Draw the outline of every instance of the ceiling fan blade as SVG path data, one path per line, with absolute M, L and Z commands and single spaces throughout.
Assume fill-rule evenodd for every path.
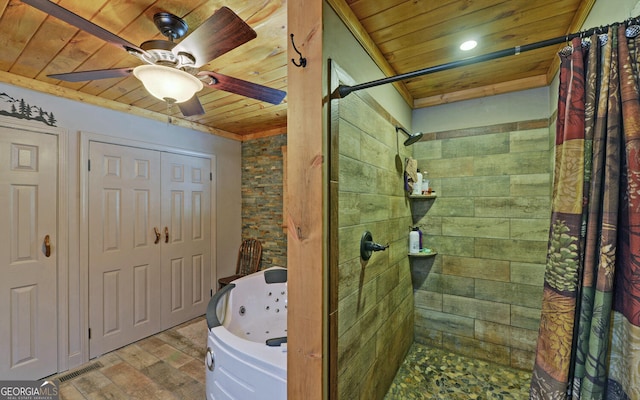
M 286 95 L 286 92 L 232 77 L 209 71 L 203 71 L 198 74 L 201 75 L 207 75 L 213 78 L 213 83 L 209 84 L 209 87 L 222 90 L 255 99 L 267 102 L 275 105 L 280 104 Z
M 109 69 L 84 71 L 56 74 L 47 75 L 48 77 L 70 82 L 77 82 L 94 80 L 111 78 L 124 77 L 129 76 L 132 72 L 134 68 L 119 68 L 115 69 Z
M 122 47 L 126 50 L 131 49 L 141 53 L 146 53 L 141 49 L 135 45 L 80 16 L 48 0 L 21 0 L 25 3 L 46 13 L 80 29 L 118 47 Z
M 192 98 L 185 102 L 177 103 L 181 112 L 185 117 L 204 114 L 205 112 L 201 103 L 195 94 Z
M 195 59 L 195 68 L 199 67 L 227 52 L 253 39 L 257 36 L 256 32 L 237 15 L 233 11 L 226 7 L 222 7 L 206 20 L 195 30 L 175 46 L 173 50 L 174 54 L 185 53 L 191 54 Z

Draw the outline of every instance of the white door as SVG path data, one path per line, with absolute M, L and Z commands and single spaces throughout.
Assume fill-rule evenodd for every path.
M 169 153 L 162 153 L 162 220 L 163 232 L 162 257 L 162 323 L 164 329 L 204 314 L 210 295 L 210 190 L 211 186 L 210 175 L 210 159 Z
M 89 287 L 90 357 L 94 357 L 158 332 L 161 326 L 160 305 L 160 241 L 156 234 L 160 234 L 160 153 L 156 151 L 95 142 L 90 142 L 89 200 Z
M 57 236 L 57 192 L 58 144 L 56 135 L 43 134 L 4 127 L 0 127 L 0 335 L 0 379 L 30 380 L 43 378 L 57 371 Z

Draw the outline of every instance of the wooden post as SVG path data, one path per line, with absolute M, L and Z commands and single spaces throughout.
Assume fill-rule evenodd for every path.
M 325 314 L 323 288 L 325 257 L 323 250 L 324 211 L 323 207 L 325 162 L 323 151 L 323 101 L 322 14 L 323 0 L 292 0 L 287 2 L 288 24 L 288 40 L 293 33 L 296 47 L 306 59 L 306 67 L 296 67 L 290 59 L 300 60 L 290 41 L 288 46 L 289 62 L 288 66 L 287 178 L 288 193 L 286 222 L 288 239 L 287 267 L 288 275 L 288 399 L 323 400 L 323 374 L 324 368 L 323 339 Z

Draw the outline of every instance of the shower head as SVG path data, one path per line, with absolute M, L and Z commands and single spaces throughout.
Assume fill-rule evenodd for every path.
M 418 141 L 422 138 L 423 134 L 422 132 L 419 132 L 411 134 L 408 132 L 403 128 L 399 126 L 396 126 L 396 132 L 401 131 L 407 135 L 409 137 L 404 141 L 404 145 L 407 146 L 411 145 Z

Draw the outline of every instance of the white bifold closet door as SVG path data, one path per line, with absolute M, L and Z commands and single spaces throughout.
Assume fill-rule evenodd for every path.
M 188 320 L 204 314 L 211 292 L 210 229 L 211 225 L 210 204 L 210 160 L 171 153 L 162 153 L 162 222 L 163 232 L 162 257 L 162 328 L 166 329 Z
M 210 291 L 210 159 L 111 144 L 90 142 L 91 169 L 89 175 L 89 290 L 90 358 L 123 346 L 205 313 Z
M 0 379 L 11 380 L 28 380 L 39 379 L 57 372 L 57 276 L 57 253 L 58 144 L 56 135 L 40 133 L 0 126 L 0 339 Z

